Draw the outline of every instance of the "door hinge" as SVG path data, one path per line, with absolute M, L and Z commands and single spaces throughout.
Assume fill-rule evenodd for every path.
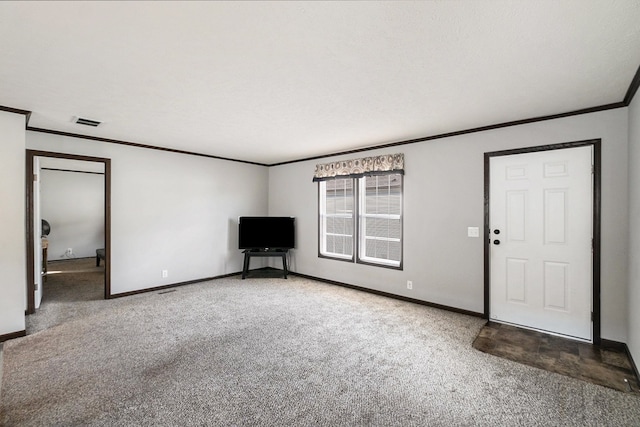
M 594 319 L 594 314 L 595 313 L 591 312 L 591 320 L 593 323 Z
M 595 172 L 595 167 L 592 163 L 591 172 L 593 175 Z
M 38 176 L 37 174 L 33 174 L 33 181 L 36 182 L 38 181 Z

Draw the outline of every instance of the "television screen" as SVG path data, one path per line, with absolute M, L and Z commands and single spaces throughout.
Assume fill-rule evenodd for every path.
M 239 217 L 239 249 L 290 249 L 295 247 L 295 218 L 291 217 Z

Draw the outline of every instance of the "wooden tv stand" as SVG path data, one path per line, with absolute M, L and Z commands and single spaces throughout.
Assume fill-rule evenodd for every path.
M 287 267 L 287 262 L 286 258 L 288 253 L 288 249 L 248 249 L 243 251 L 244 255 L 244 262 L 242 274 L 242 279 L 244 280 L 248 274 L 250 259 L 252 257 L 281 257 L 282 259 L 284 275 L 284 278 L 287 279 L 288 270 Z

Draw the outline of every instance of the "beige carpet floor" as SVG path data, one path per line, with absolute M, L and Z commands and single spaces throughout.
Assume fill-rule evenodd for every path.
M 76 317 L 88 315 L 103 306 L 104 294 L 104 262 L 97 268 L 95 258 L 81 258 L 59 261 L 49 262 L 47 267 L 48 273 L 43 288 L 43 297 L 41 305 L 36 315 L 27 316 L 27 333 L 31 334 L 68 321 Z
M 484 320 L 291 276 L 288 280 L 273 278 L 240 279 L 236 276 L 182 287 L 170 292 L 155 292 L 111 300 L 80 301 L 73 316 L 51 310 L 47 316 L 56 323 L 22 338 L 6 342 L 4 348 L 4 374 L 0 404 L 0 424 L 8 426 L 102 426 L 125 425 L 148 426 L 310 426 L 640 426 L 640 400 L 636 394 L 624 393 L 503 359 L 475 350 L 471 344 L 484 324 Z

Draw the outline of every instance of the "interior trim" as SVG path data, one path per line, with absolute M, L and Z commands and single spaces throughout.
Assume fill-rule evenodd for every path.
M 269 164 L 212 155 L 189 151 L 168 148 L 93 136 L 59 131 L 48 129 L 27 126 L 26 130 L 31 131 L 103 142 L 135 147 L 176 153 L 249 164 L 268 167 L 286 165 L 301 162 L 376 150 L 446 138 L 485 131 L 555 119 L 626 107 L 630 105 L 625 102 L 619 102 L 610 104 L 563 113 L 513 121 L 479 127 L 430 136 L 384 144 L 362 148 L 331 153 L 288 161 Z M 638 80 L 634 94 L 640 84 Z
M 515 149 L 484 153 L 484 279 L 484 317 L 489 319 L 490 311 L 490 214 L 489 206 L 490 182 L 490 158 L 497 156 L 520 154 L 560 149 L 593 146 L 594 152 L 593 193 L 593 228 L 592 232 L 593 240 L 592 270 L 593 280 L 592 286 L 593 338 L 593 345 L 601 345 L 601 239 L 601 139 L 588 140 Z
M 13 339 L 22 337 L 26 336 L 26 330 L 20 330 L 22 331 L 18 331 L 11 333 L 0 335 L 0 343 Z
M 295 163 L 329 157 L 339 156 L 380 149 L 388 148 L 446 138 L 508 127 L 567 117 L 571 116 L 591 113 L 626 107 L 623 101 L 610 104 L 563 113 L 507 122 L 457 131 L 409 140 L 350 150 L 295 160 L 271 164 L 267 166 L 277 166 Z
M 416 299 L 386 292 L 345 283 L 322 278 L 295 272 L 289 270 L 289 274 L 312 280 L 365 292 L 398 300 L 444 310 L 475 317 L 484 318 L 483 313 L 476 312 L 458 308 Z
M 640 373 L 631 353 L 626 343 L 606 339 L 602 339 L 600 346 L 602 348 L 610 348 L 618 350 L 621 350 L 625 352 L 628 358 L 631 363 L 631 367 L 635 374 L 636 378 L 640 378 Z
M 27 110 L 18 109 L 10 107 L 4 106 L 0 106 L 0 111 L 4 111 L 17 114 L 21 114 L 26 116 L 25 121 L 25 127 L 28 127 L 28 125 L 32 112 Z
M 640 372 L 634 360 L 630 350 L 627 344 L 626 343 L 622 343 L 624 347 L 624 349 L 629 360 L 631 362 L 632 368 L 636 376 L 636 378 L 640 378 Z
M 342 151 L 277 163 L 268 164 L 224 157 L 188 151 L 112 139 L 80 134 L 27 126 L 26 130 L 31 131 L 90 140 L 100 142 L 110 143 L 141 148 L 196 156 L 242 163 L 268 167 L 278 166 L 325 158 L 365 152 L 375 150 L 395 147 L 480 132 L 550 120 L 626 107 L 626 103 L 623 101 L 614 103 L 562 113 L 506 122 L 435 135 L 389 143 L 356 149 Z
M 420 300 L 366 288 L 341 282 L 334 281 L 300 273 L 289 271 L 289 274 L 308 279 L 361 291 L 417 304 L 445 310 L 475 317 L 483 317 L 482 313 L 475 312 Z M 176 283 L 160 286 L 121 293 L 111 295 L 111 298 L 117 298 L 152 292 L 162 291 L 168 289 L 208 281 L 220 279 L 234 276 L 241 275 L 241 271 L 212 277 Z M 250 271 L 271 270 L 279 270 L 272 267 L 264 267 Z
M 640 85 L 640 65 L 632 80 L 622 101 L 568 112 L 531 118 L 484 126 L 414 139 L 367 147 L 363 148 L 332 153 L 289 161 L 267 164 L 186 151 L 143 144 L 112 139 L 59 131 L 34 127 L 30 127 L 28 123 L 32 112 L 0 105 L 0 111 L 6 111 L 26 115 L 26 130 L 97 141 L 170 152 L 231 161 L 269 167 L 350 154 L 357 153 L 439 139 L 479 132 L 555 119 L 625 107 L 630 105 Z
M 602 339 L 601 342 L 600 347 L 605 348 L 607 348 L 619 350 L 624 350 L 626 346 L 626 344 L 622 342 L 614 341 L 615 340 Z
M 104 164 L 104 187 L 105 191 L 104 200 L 105 258 L 105 275 L 104 298 L 109 299 L 111 292 L 111 179 L 111 159 L 70 154 L 26 149 L 26 173 L 25 177 L 26 197 L 26 233 L 27 255 L 26 269 L 27 289 L 27 305 L 26 314 L 33 314 L 35 311 L 35 285 L 32 275 L 34 268 L 35 258 L 34 249 L 35 237 L 33 233 L 34 208 L 33 203 L 33 187 L 32 183 L 33 175 L 33 163 L 34 157 L 47 157 L 96 162 L 100 162 Z
M 626 107 L 630 105 L 637 91 L 640 86 L 640 65 L 634 77 L 631 82 L 623 101 Z
M 445 138 L 508 127 L 567 117 L 626 107 L 630 105 L 640 85 L 640 65 L 629 86 L 623 101 L 563 113 L 513 121 L 473 128 L 409 140 L 368 147 L 364 148 L 344 151 L 335 153 L 295 160 L 271 164 L 268 166 L 276 166 L 324 158 L 328 157 L 339 156 L 373 150 L 387 148 Z
M 193 284 L 229 277 L 243 274 L 241 272 L 236 272 L 212 277 L 190 280 L 191 281 L 180 282 L 159 286 L 126 292 L 114 294 L 110 295 L 110 299 L 125 297 L 140 294 L 159 291 L 183 286 Z
M 53 130 L 28 126 L 25 130 L 36 132 L 89 140 L 141 148 L 169 152 L 179 154 L 183 154 L 209 158 L 256 165 L 261 166 L 270 166 L 266 164 L 242 160 L 212 155 L 189 151 L 156 146 L 107 138 L 86 135 Z
M 104 173 L 103 172 L 83 171 L 66 169 L 52 168 L 41 167 L 41 170 L 55 171 L 68 172 L 78 173 L 93 174 L 104 175 Z

